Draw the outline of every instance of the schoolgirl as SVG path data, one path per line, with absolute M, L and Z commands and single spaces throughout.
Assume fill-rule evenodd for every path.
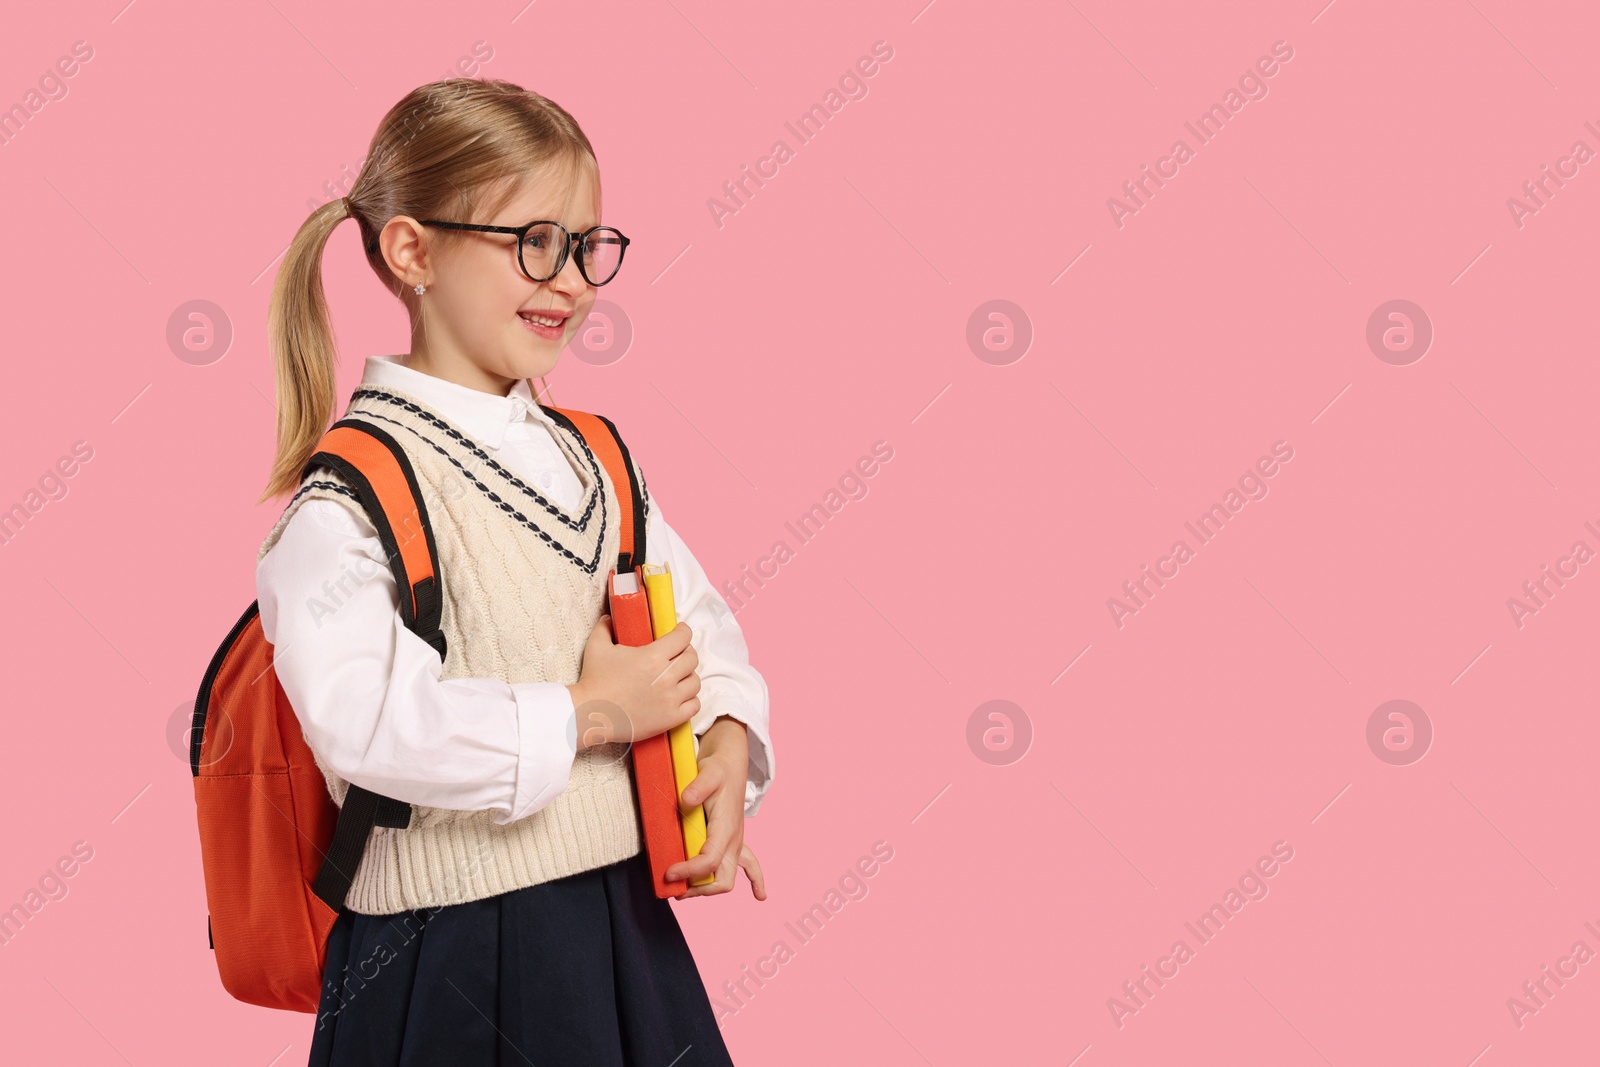
M 615 645 L 604 612 L 607 577 L 618 556 L 619 488 L 568 419 L 539 402 L 528 381 L 548 372 L 620 265 L 628 239 L 601 223 L 598 161 L 580 126 L 557 103 L 507 82 L 452 79 L 418 87 L 385 116 L 349 196 L 314 210 L 291 244 L 271 297 L 270 324 L 279 406 L 277 459 L 264 499 L 294 493 L 259 550 L 257 588 L 263 634 L 274 647 L 274 669 L 337 803 L 353 784 L 414 805 L 408 828 L 374 827 L 330 941 L 309 1062 L 319 1067 L 544 1064 L 693 1066 L 731 1063 L 698 972 L 669 902 L 655 897 L 631 792 L 627 743 L 689 720 L 699 741 L 699 773 L 683 800 L 705 805 L 709 840 L 700 855 L 667 871 L 668 879 L 717 877 L 686 897 L 728 892 L 742 867 L 757 899 L 765 899 L 764 876 L 742 833 L 774 777 L 766 689 L 733 616 L 645 487 L 645 561 L 670 564 L 681 624 L 645 647 Z M 329 468 L 301 474 L 335 409 L 334 350 L 318 265 L 328 236 L 343 218 L 355 217 L 370 265 L 411 316 L 411 352 L 370 358 L 344 415 L 374 422 L 402 445 L 428 506 L 442 575 L 444 655 L 405 626 L 384 548 L 346 481 Z

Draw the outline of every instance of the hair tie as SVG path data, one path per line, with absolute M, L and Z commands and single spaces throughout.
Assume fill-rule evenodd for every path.
M 345 196 L 341 198 L 348 218 L 349 217 L 354 217 L 355 213 L 353 206 L 350 200 L 349 196 Z

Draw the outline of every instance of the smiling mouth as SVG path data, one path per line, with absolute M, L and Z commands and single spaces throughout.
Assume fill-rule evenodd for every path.
M 570 316 L 571 312 L 541 311 L 519 311 L 519 316 L 525 319 L 535 321 L 545 325 L 561 325 Z
M 563 335 L 565 324 L 570 316 L 570 312 L 524 311 L 518 313 L 526 328 L 535 335 L 548 340 L 557 340 Z

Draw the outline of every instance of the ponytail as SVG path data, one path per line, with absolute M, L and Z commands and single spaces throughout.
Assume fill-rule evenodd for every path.
M 258 503 L 294 490 L 300 481 L 302 470 L 326 431 L 336 403 L 335 349 L 321 273 L 321 261 L 326 242 L 338 223 L 349 216 L 346 199 L 329 202 L 313 211 L 293 239 L 274 284 L 268 315 L 269 343 L 276 369 L 277 415 L 277 448 L 270 479 Z

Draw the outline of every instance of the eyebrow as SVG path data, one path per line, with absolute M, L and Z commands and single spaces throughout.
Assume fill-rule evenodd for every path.
M 506 225 L 521 225 L 527 222 L 538 221 L 555 221 L 560 222 L 561 220 L 552 218 L 548 215 L 536 215 L 525 218 L 520 222 L 512 223 L 506 223 Z M 598 221 L 594 221 L 584 226 L 577 227 L 573 232 L 580 232 L 603 224 Z

